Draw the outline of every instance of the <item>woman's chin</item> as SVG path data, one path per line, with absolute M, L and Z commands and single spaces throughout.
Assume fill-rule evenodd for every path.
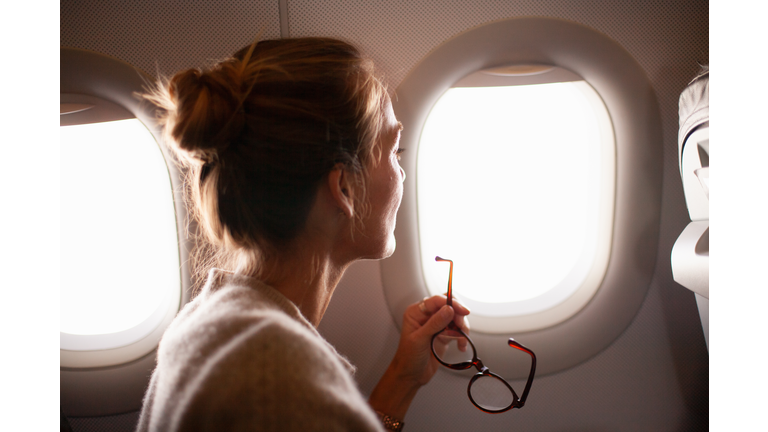
M 396 249 L 396 244 L 394 240 L 391 243 L 391 245 L 387 250 L 379 259 L 383 259 L 388 258 L 391 256 L 392 256 Z
M 387 242 L 386 244 L 379 248 L 374 252 L 369 253 L 364 255 L 359 259 L 370 260 L 379 260 L 387 258 L 391 256 L 395 252 L 396 246 L 396 242 L 393 235 Z

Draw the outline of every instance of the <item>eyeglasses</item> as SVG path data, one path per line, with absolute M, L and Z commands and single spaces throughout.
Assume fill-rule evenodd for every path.
M 534 377 L 536 365 L 536 356 L 532 351 L 511 338 L 508 342 L 509 346 L 522 351 L 530 355 L 532 359 L 531 368 L 525 388 L 520 398 L 505 379 L 490 371 L 477 356 L 475 347 L 472 341 L 452 320 L 447 327 L 433 336 L 431 346 L 433 354 L 442 365 L 455 370 L 465 370 L 474 366 L 479 372 L 472 377 L 467 388 L 468 395 L 472 403 L 480 410 L 489 413 L 501 413 L 514 408 L 520 408 L 524 406 Z M 450 262 L 450 269 L 446 304 L 452 307 L 452 277 L 453 261 L 436 256 L 435 261 Z

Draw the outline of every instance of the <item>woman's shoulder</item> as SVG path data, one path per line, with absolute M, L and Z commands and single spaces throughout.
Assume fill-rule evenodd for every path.
M 295 306 L 277 291 L 251 278 L 237 277 L 233 275 L 212 286 L 207 285 L 201 294 L 183 308 L 164 335 L 160 345 L 159 356 L 178 357 L 187 357 L 187 351 L 207 356 L 234 343 L 241 339 L 266 338 L 269 334 L 282 333 L 287 336 L 308 338 L 317 334 L 313 327 L 306 321 Z
M 350 375 L 332 353 L 310 333 L 288 319 L 270 316 L 229 338 L 214 351 L 202 356 L 185 381 L 177 383 L 179 392 L 172 398 L 180 402 L 171 402 L 176 420 L 172 430 L 235 430 L 247 425 L 259 424 L 254 430 L 380 430 L 377 421 Z M 199 428 L 202 423 L 211 426 Z
M 262 430 L 279 430 L 288 425 L 304 430 L 318 430 L 315 426 L 324 424 L 334 431 L 339 424 L 349 423 L 349 430 L 368 430 L 378 425 L 348 370 L 348 364 L 315 330 L 293 316 L 261 290 L 251 292 L 237 284 L 225 284 L 202 300 L 198 298 L 193 306 L 165 336 L 159 353 L 154 405 L 162 412 L 174 412 L 174 419 L 164 418 L 165 426 L 182 429 L 201 422 L 208 422 L 224 429 L 238 427 L 230 421 L 276 422 L 271 426 L 267 425 Z

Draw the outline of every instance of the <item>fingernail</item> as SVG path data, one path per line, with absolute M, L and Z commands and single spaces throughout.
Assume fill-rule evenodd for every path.
M 453 300 L 455 304 L 459 306 L 463 309 L 467 311 L 467 314 L 471 313 L 471 311 L 467 306 L 455 299 Z

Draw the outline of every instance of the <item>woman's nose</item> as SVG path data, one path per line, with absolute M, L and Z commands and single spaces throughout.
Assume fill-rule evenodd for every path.
M 400 171 L 402 176 L 402 182 L 404 182 L 406 178 L 406 174 L 402 167 L 400 167 Z

